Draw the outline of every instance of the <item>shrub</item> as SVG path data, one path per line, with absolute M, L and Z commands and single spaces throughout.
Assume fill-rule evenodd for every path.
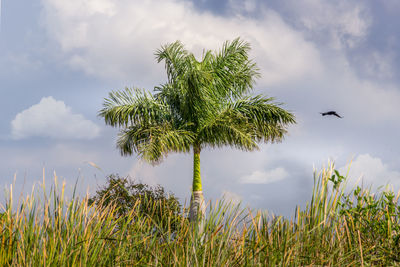
M 141 182 L 135 182 L 129 177 L 121 177 L 117 174 L 112 174 L 107 177 L 106 185 L 96 191 L 95 195 L 89 198 L 89 204 L 95 204 L 100 207 L 106 207 L 110 205 L 115 205 L 118 218 L 129 217 L 127 216 L 134 208 L 137 215 L 149 217 L 160 228 L 165 228 L 168 224 L 169 219 L 171 230 L 176 230 L 178 218 L 181 213 L 181 205 L 173 193 L 166 193 L 164 188 L 160 185 L 153 187 L 150 186 Z
M 375 264 L 382 263 L 388 264 L 393 261 L 400 262 L 400 207 L 398 204 L 398 196 L 396 197 L 393 191 L 383 191 L 376 194 L 371 194 L 369 190 L 364 190 L 358 186 L 351 194 L 342 197 L 341 205 L 340 216 L 345 219 L 346 223 L 354 227 L 349 228 L 357 229 L 353 236 L 359 235 L 360 241 L 367 247 L 372 249 L 366 259 Z

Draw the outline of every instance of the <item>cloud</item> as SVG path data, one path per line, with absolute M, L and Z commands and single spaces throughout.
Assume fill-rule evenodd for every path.
M 71 67 L 101 78 L 115 79 L 129 86 L 154 86 L 165 79 L 163 65 L 155 62 L 154 51 L 162 45 L 179 39 L 185 44 L 186 48 L 199 56 L 204 49 L 219 49 L 224 41 L 240 36 L 252 45 L 252 57 L 258 65 L 262 76 L 257 86 L 274 95 L 286 93 L 284 102 L 295 105 L 294 109 L 319 108 L 312 105 L 305 106 L 303 101 L 298 101 L 300 97 L 306 101 L 322 107 L 330 106 L 343 111 L 347 114 L 353 113 L 353 120 L 364 124 L 372 121 L 396 120 L 399 109 L 398 103 L 400 95 L 396 86 L 363 80 L 359 78 L 345 52 L 332 52 L 330 46 L 320 40 L 326 37 L 328 44 L 338 42 L 337 46 L 349 47 L 361 43 L 368 34 L 371 22 L 368 8 L 361 3 L 354 3 L 341 0 L 336 5 L 328 1 L 308 0 L 301 3 L 293 1 L 290 8 L 294 14 L 293 20 L 300 23 L 291 26 L 285 21 L 293 21 L 252 0 L 241 2 L 230 0 L 231 9 L 235 9 L 239 5 L 257 6 L 257 10 L 262 14 L 256 18 L 234 15 L 227 17 L 197 10 L 189 1 L 167 0 L 149 0 L 138 3 L 126 0 L 104 0 L 100 1 L 78 0 L 67 1 L 55 0 L 42 0 L 48 34 L 60 47 L 65 60 Z M 365 65 L 365 69 L 369 72 L 379 73 L 382 78 L 390 76 L 390 65 L 386 59 L 391 55 L 375 54 Z M 372 111 L 371 106 L 381 107 Z
M 345 0 L 332 1 L 326 0 L 309 0 L 301 1 L 292 0 L 289 5 L 291 10 L 294 14 L 299 25 L 300 25 L 311 35 L 315 38 L 319 38 L 328 42 L 331 48 L 339 49 L 344 48 L 355 48 L 365 37 L 368 33 L 369 28 L 372 23 L 372 19 L 366 6 L 363 2 L 353 2 Z
M 93 139 L 99 135 L 100 128 L 92 122 L 86 119 L 82 115 L 72 113 L 71 108 L 65 105 L 64 101 L 57 101 L 52 96 L 42 98 L 40 102 L 17 114 L 15 118 L 11 123 L 13 139 L 22 139 L 30 137 L 48 137 L 56 139 Z
M 258 20 L 236 16 L 224 17 L 196 10 L 190 2 L 174 0 L 154 0 L 135 2 L 124 0 L 102 0 L 99 5 L 96 1 L 80 0 L 65 1 L 57 0 L 42 0 L 45 10 L 46 25 L 49 36 L 59 44 L 67 62 L 74 68 L 84 71 L 89 74 L 104 78 L 124 80 L 154 84 L 155 79 L 164 79 L 164 72 L 162 64 L 155 64 L 154 53 L 161 45 L 179 40 L 185 44 L 186 48 L 197 55 L 201 55 L 203 49 L 219 49 L 224 41 L 233 39 L 239 36 L 252 44 L 252 57 L 257 59 L 263 77 L 260 82 L 264 85 L 276 84 L 288 80 L 295 80 L 308 74 L 317 72 L 321 68 L 318 52 L 312 44 L 304 39 L 302 35 L 287 25 L 277 13 L 267 8 L 263 9 L 262 19 Z M 245 1 L 246 9 L 252 10 L 254 5 L 252 1 Z
M 370 154 L 362 154 L 357 157 L 351 164 L 350 166 L 340 168 L 340 173 L 346 173 L 349 167 L 349 187 L 353 187 L 358 184 L 359 186 L 361 183 L 365 186 L 372 186 L 375 188 L 389 184 L 393 186 L 398 190 L 400 189 L 400 172 L 392 169 L 386 164 L 384 164 L 380 158 L 371 156 Z
M 24 73 L 26 75 L 31 72 L 37 72 L 43 68 L 43 64 L 40 60 L 36 59 L 31 55 L 25 52 L 25 53 L 18 52 L 18 53 L 9 52 L 4 54 L 0 59 L 0 73 L 5 76 L 8 75 L 20 75 L 20 73 Z
M 234 0 L 228 0 L 229 4 L 229 7 L 235 12 L 241 14 L 239 13 L 248 12 L 253 12 L 257 10 L 257 7 L 258 5 L 256 0 L 240 0 L 242 1 Z
M 285 179 L 288 175 L 287 171 L 283 168 L 282 167 L 278 167 L 278 168 L 268 171 L 264 172 L 265 171 L 255 171 L 251 174 L 246 176 L 244 176 L 240 179 L 240 183 L 247 184 L 267 184 L 276 182 Z
M 356 59 L 359 64 L 362 71 L 368 76 L 384 80 L 384 79 L 388 80 L 394 77 L 394 65 L 395 67 L 394 61 L 396 57 L 394 52 L 391 51 L 389 52 L 372 51 L 372 52 L 366 55 L 365 52 Z
M 336 67 L 332 69 L 333 73 L 329 77 L 325 77 L 325 89 L 319 93 L 325 93 L 318 96 L 323 101 L 328 101 L 344 111 L 351 116 L 354 123 L 362 123 L 370 126 L 375 123 L 391 121 L 398 121 L 399 117 L 397 115 L 400 110 L 399 104 L 400 98 L 400 93 L 397 86 L 392 84 L 380 83 L 373 81 L 359 79 L 354 70 L 347 68 L 339 70 L 340 66 L 344 66 L 348 60 L 342 58 L 342 63 L 338 62 Z

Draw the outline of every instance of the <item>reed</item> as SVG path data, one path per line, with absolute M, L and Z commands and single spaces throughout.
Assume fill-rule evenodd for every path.
M 298 206 L 291 218 L 270 215 L 266 212 L 255 211 L 228 203 L 222 200 L 208 205 L 208 213 L 201 229 L 187 220 L 186 208 L 178 218 L 175 211 L 167 210 L 162 211 L 163 220 L 154 220 L 150 213 L 144 214 L 140 208 L 140 198 L 129 212 L 120 217 L 117 204 L 99 205 L 88 201 L 89 197 L 80 198 L 74 195 L 68 200 L 65 195 L 65 183 L 59 184 L 56 178 L 48 195 L 44 186 L 33 190 L 31 194 L 21 199 L 16 207 L 11 187 L 0 217 L 0 266 L 279 266 L 304 266 L 308 265 L 331 266 L 400 266 L 400 216 L 399 195 L 388 189 L 372 194 L 369 190 L 358 187 L 349 193 L 345 193 L 345 178 L 338 173 L 332 164 L 314 174 L 314 187 L 310 202 L 302 209 Z M 147 204 L 149 210 L 158 208 L 161 204 L 156 201 Z M 174 218 L 173 222 L 168 218 Z

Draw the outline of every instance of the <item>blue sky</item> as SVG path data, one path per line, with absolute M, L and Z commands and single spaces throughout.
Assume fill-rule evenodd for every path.
M 138 1 L 118 0 L 1 0 L 0 62 L 0 161 L 0 179 L 2 187 L 14 183 L 19 191 L 41 181 L 44 167 L 47 180 L 52 180 L 53 171 L 71 187 L 80 176 L 79 192 L 92 192 L 103 183 L 107 174 L 116 173 L 127 175 L 151 184 L 160 183 L 183 200 L 189 199 L 192 173 L 192 155 L 171 155 L 161 164 L 154 167 L 138 160 L 136 156 L 122 158 L 115 148 L 116 130 L 105 126 L 97 114 L 108 92 L 126 87 L 141 87 L 150 90 L 166 79 L 163 67 L 154 60 L 154 51 L 164 44 L 179 40 L 198 56 L 205 49 L 218 49 L 224 41 L 240 36 L 252 46 L 251 56 L 258 65 L 262 76 L 257 83 L 255 92 L 274 97 L 296 115 L 298 123 L 290 128 L 287 136 L 283 143 L 262 145 L 259 151 L 249 153 L 231 149 L 207 150 L 202 153 L 202 175 L 205 198 L 215 200 L 223 195 L 255 208 L 267 209 L 279 214 L 289 214 L 297 204 L 303 205 L 310 198 L 313 168 L 319 169 L 330 160 L 335 161 L 337 168 L 345 171 L 351 159 L 350 178 L 353 184 L 361 176 L 365 183 L 380 186 L 390 182 L 396 190 L 400 189 L 400 154 L 399 150 L 400 114 L 400 71 L 399 65 L 400 37 L 399 22 L 400 2 L 395 0 L 369 1 L 357 1 L 287 0 L 283 1 L 231 0 L 224 1 L 156 0 Z M 345 118 L 322 117 L 319 112 L 335 109 Z M 92 162 L 100 167 L 101 171 L 87 163 Z

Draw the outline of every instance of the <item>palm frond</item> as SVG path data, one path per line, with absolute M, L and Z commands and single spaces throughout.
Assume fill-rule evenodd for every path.
M 155 54 L 158 63 L 164 60 L 165 62 L 165 67 L 167 75 L 169 82 L 173 82 L 177 78 L 181 76 L 187 70 L 187 66 L 186 61 L 189 54 L 180 41 L 176 41 L 176 42 L 162 46 L 161 49 L 158 49 Z
M 169 114 L 168 106 L 158 101 L 149 93 L 143 90 L 126 88 L 124 91 L 118 91 L 109 93 L 109 98 L 106 98 L 103 105 L 103 109 L 100 110 L 99 115 L 105 119 L 105 123 L 112 126 L 122 126 L 124 127 L 135 124 L 145 124 L 164 121 Z
M 155 164 L 160 162 L 163 158 L 167 156 L 169 152 L 189 152 L 190 148 L 193 143 L 195 138 L 194 134 L 183 127 L 179 129 L 174 129 L 171 124 L 167 123 L 160 125 L 145 125 L 147 126 L 139 125 L 131 126 L 122 130 L 119 134 L 117 142 L 117 147 L 124 156 L 130 155 L 135 151 L 139 156 L 147 161 Z
M 244 94 L 250 91 L 253 87 L 255 83 L 255 79 L 260 76 L 258 67 L 256 65 L 253 61 L 249 59 L 250 44 L 237 38 L 231 42 L 225 42 L 221 50 L 213 59 L 212 63 L 215 76 L 215 87 L 220 95 L 223 97 L 230 97 L 239 98 Z
M 248 150 L 252 150 L 258 148 L 256 143 L 262 141 L 280 141 L 288 130 L 286 128 L 288 124 L 295 123 L 294 115 L 287 111 L 279 107 L 279 103 L 272 103 L 273 98 L 266 98 L 259 95 L 254 97 L 249 97 L 238 100 L 235 102 L 229 102 L 224 105 L 219 112 L 212 117 L 205 123 L 199 133 L 200 138 L 211 146 L 220 146 L 224 144 Z
M 125 91 L 111 92 L 105 101 L 99 115 L 105 119 L 106 124 L 122 128 L 118 138 L 117 145 L 122 155 L 130 155 L 135 152 L 141 157 L 150 162 L 157 163 L 170 152 L 188 152 L 191 147 L 198 146 L 220 147 L 226 145 L 246 150 L 253 150 L 258 148 L 257 142 L 277 141 L 281 140 L 286 132 L 288 124 L 295 123 L 294 115 L 280 107 L 279 103 L 273 103 L 273 99 L 264 97 L 260 95 L 253 97 L 246 96 L 253 87 L 256 79 L 259 75 L 257 66 L 249 57 L 250 45 L 238 38 L 230 42 L 225 42 L 220 52 L 205 51 L 199 62 L 193 54 L 188 52 L 179 41 L 161 47 L 155 54 L 158 62 L 164 61 L 168 79 L 166 83 L 154 88 L 154 95 L 143 90 L 135 89 L 126 89 Z
M 192 53 L 188 53 L 180 42 L 178 41 L 174 43 L 164 46 L 155 53 L 159 62 L 164 60 L 168 78 L 168 83 L 156 88 L 158 92 L 156 97 L 168 97 L 164 100 L 173 100 L 172 104 L 178 104 L 173 107 L 175 113 L 179 111 L 179 115 L 186 120 L 196 122 L 198 119 L 201 110 L 208 110 L 207 105 L 212 104 L 213 90 L 212 86 L 213 80 L 212 72 L 205 66 L 206 61 L 199 62 Z M 208 50 L 203 57 L 208 59 L 212 57 L 212 53 Z
M 203 145 L 203 146 L 216 147 L 231 146 L 242 150 L 249 151 L 259 149 L 253 132 L 247 127 L 241 123 L 233 123 L 226 120 L 217 120 L 212 125 L 203 128 L 201 132 L 199 133 L 198 138 Z

